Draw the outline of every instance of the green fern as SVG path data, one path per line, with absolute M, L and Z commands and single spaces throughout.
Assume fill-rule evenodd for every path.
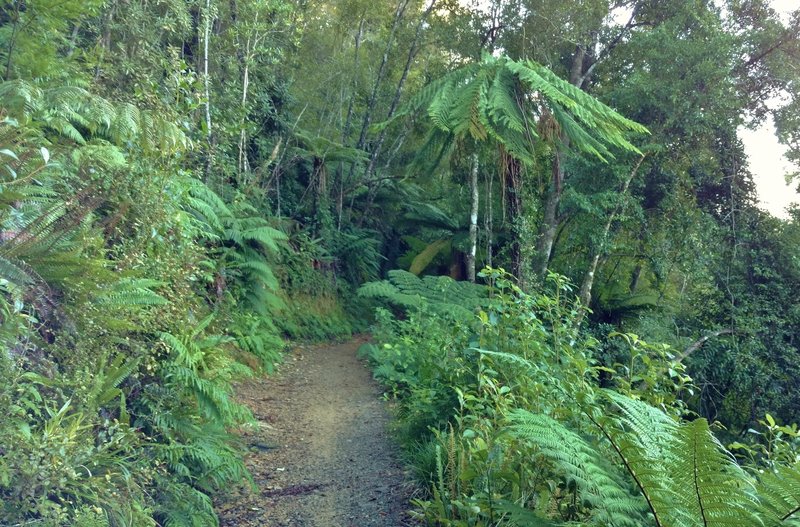
M 125 306 L 145 306 L 164 305 L 169 302 L 162 296 L 152 290 L 151 288 L 164 286 L 165 284 L 156 280 L 139 278 L 124 278 L 109 286 L 101 294 L 97 295 L 94 301 L 99 305 L 112 307 Z
M 43 90 L 22 80 L 0 82 L 0 104 L 8 111 L 8 115 L 22 123 L 35 123 L 52 130 L 78 144 L 85 144 L 89 137 L 104 137 L 119 145 L 135 144 L 148 154 L 168 155 L 188 148 L 189 142 L 185 135 L 174 123 L 150 112 L 140 111 L 125 103 L 118 108 L 108 101 L 77 86 L 62 86 Z M 78 128 L 88 131 L 88 136 L 83 132 Z
M 760 499 L 762 512 L 769 520 L 768 525 L 795 525 L 800 524 L 800 466 L 797 462 L 793 465 L 781 465 L 760 471 L 756 488 L 757 494 Z
M 161 492 L 157 500 L 158 505 L 154 511 L 159 523 L 165 527 L 184 527 L 215 526 L 219 525 L 218 519 L 209 496 L 188 484 L 184 483 L 161 480 Z
M 389 280 L 367 283 L 359 288 L 358 295 L 365 298 L 379 298 L 404 308 L 416 308 L 423 305 L 428 306 L 446 316 L 455 314 L 460 317 L 468 317 L 472 315 L 475 309 L 485 304 L 488 298 L 488 291 L 484 286 L 473 284 L 469 282 L 460 282 L 445 276 L 426 276 L 421 278 L 409 272 L 401 270 L 393 270 L 388 272 Z
M 607 461 L 596 445 L 546 415 L 538 415 L 522 410 L 517 410 L 508 415 L 512 425 L 509 430 L 515 437 L 528 441 L 536 445 L 539 454 L 552 463 L 556 472 L 563 475 L 568 483 L 575 484 L 584 503 L 591 508 L 593 518 L 598 525 L 635 526 L 640 524 L 646 505 L 644 501 L 632 495 L 627 484 L 618 470 Z
M 169 384 L 184 392 L 196 401 L 201 415 L 210 420 L 225 425 L 233 425 L 252 420 L 252 416 L 247 408 L 233 401 L 230 380 L 236 375 L 246 375 L 250 373 L 246 367 L 233 360 L 220 346 L 233 340 L 229 337 L 218 336 L 200 337 L 203 326 L 202 322 L 192 333 L 178 336 L 168 333 L 161 333 L 160 337 L 171 353 L 170 359 L 163 367 L 162 375 Z M 204 323 L 210 322 L 209 316 Z
M 508 58 L 485 55 L 479 63 L 467 65 L 448 74 L 424 89 L 410 101 L 400 114 L 408 114 L 424 107 L 434 126 L 429 135 L 429 143 L 440 145 L 442 153 L 449 143 L 447 137 L 470 137 L 478 142 L 491 138 L 502 144 L 511 155 L 525 162 L 532 162 L 535 156 L 534 143 L 540 138 L 537 126 L 540 120 L 552 117 L 560 130 L 577 150 L 597 157 L 604 161 L 614 157 L 612 149 L 639 153 L 638 149 L 628 140 L 628 134 L 648 134 L 647 128 L 625 118 L 593 97 L 560 78 L 547 68 L 533 61 L 515 61 Z M 436 157 L 425 151 L 426 158 Z
M 641 504 L 643 499 L 652 521 L 659 527 L 709 527 L 737 525 L 743 527 L 764 525 L 767 518 L 756 513 L 761 505 L 754 486 L 754 480 L 745 474 L 711 432 L 706 421 L 702 419 L 678 424 L 658 409 L 610 391 L 603 391 L 603 395 L 619 413 L 608 413 L 599 407 L 584 412 L 603 440 L 582 437 L 571 431 L 561 423 L 547 417 L 520 410 L 511 413 L 509 432 L 514 436 L 534 443 L 542 455 L 556 466 L 566 477 L 574 480 L 582 490 L 582 497 L 593 496 L 588 501 L 596 511 L 605 509 L 604 516 L 614 525 L 635 511 L 643 511 L 642 505 L 634 507 L 634 497 Z M 624 474 L 634 482 L 639 495 L 631 495 L 619 478 Z M 605 458 L 607 451 L 613 452 L 617 467 L 612 473 Z
M 381 265 L 381 261 L 385 259 L 380 250 L 380 241 L 376 232 L 364 229 L 352 228 L 336 232 L 332 235 L 331 246 L 331 252 L 338 272 L 352 284 L 362 284 L 368 281 L 376 279 L 379 275 Z

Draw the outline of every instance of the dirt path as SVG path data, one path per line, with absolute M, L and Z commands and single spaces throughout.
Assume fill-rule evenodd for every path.
M 235 491 L 217 506 L 223 527 L 244 526 L 287 527 L 388 527 L 412 525 L 406 515 L 410 490 L 397 457 L 397 451 L 387 434 L 388 415 L 379 391 L 367 369 L 355 356 L 359 340 L 344 344 L 329 346 L 300 347 L 286 357 L 278 375 L 264 379 L 249 380 L 238 387 L 238 398 L 252 409 L 259 426 L 242 432 L 243 440 L 250 450 L 247 463 L 259 488 L 256 492 Z

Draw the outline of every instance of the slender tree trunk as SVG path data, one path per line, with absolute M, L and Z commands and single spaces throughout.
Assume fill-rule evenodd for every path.
M 551 184 L 546 196 L 544 212 L 537 239 L 534 271 L 541 279 L 545 276 L 552 254 L 553 244 L 559 221 L 558 211 L 564 183 L 566 176 L 563 161 L 564 156 L 568 150 L 570 142 L 563 130 L 560 135 L 553 162 Z M 580 88 L 586 80 L 583 76 L 586 59 L 586 52 L 583 46 L 577 45 L 574 53 L 569 78 L 569 82 L 576 87 Z
M 476 259 L 477 245 L 478 223 L 479 195 L 478 183 L 479 159 L 477 152 L 472 157 L 472 165 L 470 174 L 471 205 L 469 231 L 469 250 L 466 256 L 467 277 L 469 281 L 474 283 L 476 279 Z
M 67 55 L 66 55 L 68 59 L 72 57 L 76 48 L 77 44 L 78 37 L 81 26 L 81 22 L 75 24 L 74 23 L 70 38 L 69 43 Z
M 313 165 L 312 182 L 314 195 L 313 202 L 313 216 L 315 221 L 314 230 L 314 235 L 317 236 L 320 234 L 322 225 L 322 210 L 327 206 L 326 202 L 327 192 L 327 174 L 323 158 L 315 157 L 313 161 Z
M 543 220 L 539 227 L 539 232 L 536 245 L 537 252 L 534 270 L 541 277 L 545 276 L 552 254 L 554 237 L 560 220 L 558 211 L 565 181 L 567 176 L 563 164 L 563 158 L 569 148 L 569 141 L 563 131 L 560 135 L 560 143 L 553 162 L 552 179 L 550 188 L 547 194 Z M 593 42 L 589 46 L 577 45 L 574 53 L 569 76 L 569 82 L 579 89 L 584 89 L 599 61 L 608 56 L 622 40 L 623 36 L 633 27 L 635 17 L 639 8 L 638 2 L 634 7 L 629 20 L 616 36 L 601 50 L 595 54 L 587 53 L 587 49 L 596 49 L 598 33 L 593 33 L 591 38 Z
M 205 9 L 204 33 L 203 44 L 204 48 L 203 63 L 204 87 L 206 136 L 207 144 L 209 150 L 206 165 L 206 180 L 210 172 L 212 152 L 212 132 L 210 88 L 209 65 L 209 43 L 211 31 L 211 23 L 212 19 L 211 6 L 211 0 L 206 0 Z
M 364 31 L 365 19 L 362 14 L 357 33 L 355 37 L 353 69 L 353 76 L 351 82 L 351 96 L 348 105 L 347 114 L 342 133 L 342 144 L 347 145 L 352 123 L 353 110 L 356 96 L 357 86 L 357 77 L 356 73 L 359 69 L 360 55 L 360 49 Z
M 7 48 L 7 56 L 5 68 L 4 80 L 9 81 L 13 62 L 12 59 L 19 31 L 21 11 L 20 10 L 21 2 L 14 2 L 14 12 L 11 16 L 13 19 L 13 25 Z
M 546 272 L 552 254 L 554 235 L 558 226 L 559 219 L 558 210 L 564 182 L 566 177 L 563 167 L 563 156 L 569 148 L 569 142 L 563 132 L 560 137 L 562 146 L 554 159 L 553 178 L 550 190 L 547 195 L 545 206 L 545 216 L 539 230 L 539 236 L 537 240 L 537 254 L 534 269 L 542 278 Z M 584 90 L 598 64 L 610 55 L 624 39 L 625 35 L 633 28 L 640 9 L 645 2 L 636 1 L 632 6 L 628 20 L 617 33 L 603 48 L 598 50 L 599 32 L 592 32 L 589 45 L 576 45 L 570 70 L 569 82 L 579 89 Z
M 388 120 L 392 118 L 399 104 L 402 94 L 404 86 L 414 60 L 420 48 L 419 43 L 425 23 L 429 15 L 433 10 L 438 0 L 432 0 L 420 18 L 416 30 L 414 39 L 409 49 L 403 72 L 396 88 L 394 96 L 389 108 L 386 119 Z M 370 161 L 365 174 L 365 179 L 369 179 L 375 167 L 379 155 L 386 137 L 387 130 L 385 127 L 380 133 L 375 145 L 371 153 Z
M 677 362 L 681 362 L 704 345 L 708 340 L 724 335 L 735 334 L 735 330 L 728 328 L 716 331 L 715 331 L 701 338 L 693 343 L 684 350 L 682 354 L 678 357 Z
M 629 286 L 629 293 L 634 294 L 637 290 L 643 268 L 642 263 L 638 261 L 632 274 Z
M 364 35 L 365 17 L 362 15 L 355 38 L 353 66 L 353 74 L 351 82 L 351 92 L 345 122 L 342 129 L 342 145 L 347 145 L 349 142 L 349 137 L 352 125 L 353 112 L 357 91 L 357 77 L 356 73 L 359 69 L 361 43 Z M 344 164 L 340 162 L 336 175 L 336 194 L 337 230 L 341 230 L 343 214 L 345 180 L 344 171 Z M 354 168 L 352 164 L 348 175 L 352 177 Z
M 492 190 L 492 186 L 493 180 L 492 176 L 487 174 L 486 179 L 486 183 L 484 225 L 486 240 L 486 263 L 490 268 L 493 264 L 492 246 L 493 240 L 493 229 Z
M 562 152 L 557 149 L 552 169 L 551 185 L 547 194 L 542 221 L 539 227 L 539 233 L 536 244 L 536 252 L 534 266 L 534 271 L 540 278 L 545 276 L 553 250 L 553 245 L 559 225 L 558 210 L 563 189 L 564 173 L 562 161 Z
M 246 150 L 247 136 L 246 132 L 247 112 L 247 102 L 249 82 L 249 62 L 247 59 L 244 65 L 243 78 L 242 101 L 242 118 L 240 124 L 240 133 L 238 159 L 238 166 L 240 177 L 249 171 L 249 163 L 247 157 Z M 248 183 L 245 181 L 245 185 Z M 249 38 L 248 43 L 249 46 Z
M 387 65 L 390 52 L 394 44 L 394 39 L 397 31 L 403 18 L 405 11 L 411 0 L 400 0 L 396 8 L 392 25 L 386 45 L 367 107 L 365 111 L 359 138 L 356 148 L 363 149 L 366 143 L 366 137 L 371 121 L 377 100 L 379 89 L 385 75 Z
M 579 296 L 581 307 L 577 317 L 577 325 L 581 322 L 591 301 L 591 293 L 599 261 L 605 250 L 612 224 L 624 206 L 620 202 L 615 208 L 608 217 L 603 229 L 600 240 L 596 246 L 583 280 L 580 290 Z M 624 182 L 619 194 L 623 197 L 627 192 L 630 184 L 637 173 L 643 161 L 645 156 L 641 156 Z
M 371 123 L 377 100 L 379 88 L 383 81 L 390 52 L 394 44 L 395 35 L 403 18 L 405 11 L 411 0 L 400 0 L 397 6 L 394 19 L 378 71 L 375 82 L 365 112 L 358 142 L 356 146 L 359 149 L 364 149 L 366 145 L 366 139 L 368 130 Z M 375 197 L 375 189 L 370 187 L 367 199 L 367 210 L 369 209 Z M 366 175 L 375 166 L 371 156 Z M 350 167 L 349 179 L 352 179 L 355 169 L 355 164 Z M 366 213 L 359 218 L 358 226 L 361 227 L 365 219 Z

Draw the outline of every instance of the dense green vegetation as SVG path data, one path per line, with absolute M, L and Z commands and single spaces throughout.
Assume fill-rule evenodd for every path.
M 760 209 L 738 129 L 772 119 L 793 163 L 800 160 L 800 12 L 782 17 L 764 0 L 415 1 L 155 0 L 8 0 L 0 2 L 0 420 L 0 525 L 84 526 L 217 525 L 211 498 L 226 486 L 251 484 L 232 431 L 252 423 L 252 415 L 232 398 L 236 378 L 273 371 L 286 339 L 327 339 L 374 327 L 375 344 L 363 348 L 398 407 L 398 430 L 425 493 L 418 501 L 419 515 L 431 525 L 791 525 L 800 507 L 798 442 L 800 358 L 800 208 L 779 219 Z
M 407 309 L 407 316 L 400 321 L 384 308 L 379 311 L 376 338 L 384 344 L 362 346 L 362 351 L 375 365 L 375 375 L 398 402 L 399 435 L 408 443 L 409 456 L 421 481 L 428 485 L 427 498 L 418 500 L 419 516 L 432 525 L 630 525 L 692 526 L 697 525 L 791 525 L 800 506 L 797 427 L 779 426 L 769 414 L 757 427 L 764 440 L 732 444 L 737 459 L 717 439 L 725 430 L 692 412 L 687 403 L 696 388 L 674 351 L 665 345 L 649 344 L 630 332 L 608 335 L 619 343 L 616 363 L 605 365 L 601 360 L 602 343 L 574 323 L 581 308 L 569 283 L 559 275 L 549 274 L 547 292 L 527 294 L 506 273 L 488 268 L 481 273 L 491 286 L 466 285 L 467 291 L 447 277 L 434 282 L 395 272 L 388 283 L 364 285 L 362 295 L 383 297 L 388 305 Z M 477 305 L 477 315 L 463 306 Z

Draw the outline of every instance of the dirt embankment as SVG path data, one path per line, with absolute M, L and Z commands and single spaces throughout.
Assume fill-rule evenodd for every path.
M 247 463 L 259 488 L 255 493 L 245 490 L 234 491 L 217 505 L 223 527 L 395 527 L 413 525 L 407 515 L 410 487 L 405 481 L 397 450 L 387 433 L 389 417 L 379 391 L 366 367 L 355 357 L 360 341 L 328 346 L 299 347 L 287 357 L 278 374 L 269 378 L 248 380 L 238 386 L 237 398 L 250 407 L 258 421 L 258 427 L 242 431 L 242 439 L 249 450 Z

